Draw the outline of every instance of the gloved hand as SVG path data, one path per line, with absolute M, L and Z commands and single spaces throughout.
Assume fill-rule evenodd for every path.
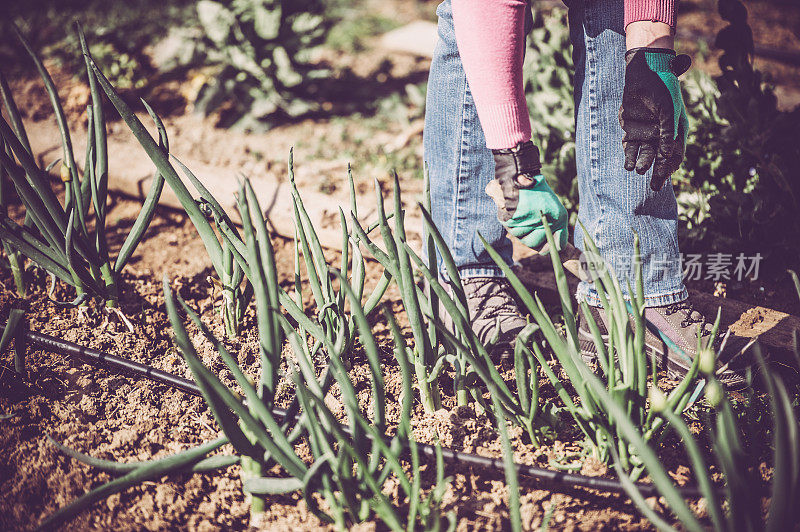
M 485 191 L 494 199 L 499 211 L 498 217 L 509 233 L 518 238 L 527 246 L 533 249 L 540 249 L 546 242 L 546 234 L 541 217 L 543 213 L 554 235 L 558 247 L 563 250 L 568 238 L 568 218 L 566 210 L 559 199 L 549 186 L 540 171 L 539 153 L 537 148 L 530 140 L 510 149 L 492 150 L 495 161 L 495 179 L 488 184 Z
M 671 49 L 642 47 L 629 50 L 626 54 L 625 84 L 619 115 L 620 123 L 625 133 L 623 140 L 626 170 L 643 174 L 653 165 L 653 172 L 650 185 L 654 191 L 660 190 L 665 182 L 679 167 L 684 157 L 688 125 L 687 115 L 681 93 L 678 77 L 689 69 L 692 60 L 686 55 L 677 55 Z

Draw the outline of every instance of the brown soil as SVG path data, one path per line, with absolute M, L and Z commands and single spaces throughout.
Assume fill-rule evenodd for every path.
M 27 355 L 27 378 L 15 376 L 8 356 L 0 369 L 0 412 L 15 416 L 1 421 L 0 442 L 0 530 L 26 529 L 85 492 L 111 478 L 63 455 L 45 440 L 47 434 L 69 446 L 96 457 L 127 461 L 164 456 L 217 437 L 218 427 L 202 400 L 162 385 L 111 373 L 32 348 Z M 123 279 L 121 309 L 136 326 L 133 334 L 100 309 L 61 309 L 47 298 L 47 279 L 37 272 L 29 272 L 28 320 L 30 328 L 191 378 L 190 372 L 172 342 L 159 279 L 167 274 L 173 288 L 196 310 L 219 338 L 223 334 L 215 307 L 220 298 L 206 278 L 210 273 L 191 224 L 183 214 L 160 211 Z M 248 508 L 242 496 L 238 465 L 214 474 L 181 475 L 145 483 L 98 503 L 67 524 L 69 529 L 243 529 L 248 525 Z M 523 525 L 536 529 L 553 506 L 551 525 L 567 529 L 640 529 L 648 526 L 625 497 L 580 489 L 552 490 L 553 485 L 522 479 Z M 501 474 L 448 465 L 446 473 L 454 477 L 445 499 L 446 509 L 456 511 L 460 530 L 508 528 L 505 482 Z M 502 453 L 492 420 L 468 407 L 455 408 L 453 399 L 445 397 L 445 408 L 428 417 L 418 406 L 413 417 L 414 433 L 421 442 L 432 443 L 438 431 L 443 446 L 498 458 Z M 316 529 L 322 526 L 297 495 L 270 497 L 267 521 L 268 529 Z M 550 459 L 580 449 L 569 429 L 556 441 L 537 449 L 523 441 L 520 429 L 511 429 L 516 460 L 546 466 Z M 248 373 L 255 373 L 257 349 L 251 307 L 239 339 L 228 343 Z M 190 329 L 203 361 L 229 382 L 232 377 L 210 347 Z M 388 401 L 399 397 L 400 375 L 388 348 L 384 348 Z M 279 240 L 275 243 L 282 284 L 293 269 L 292 245 Z M 121 231 L 135 214 L 136 206 L 116 198 L 109 219 L 119 218 L 116 228 Z M 6 317 L 15 298 L 10 277 L 0 278 L 0 316 Z M 352 373 L 356 386 L 369 378 L 365 360 L 357 357 Z M 606 475 L 606 467 L 589 458 L 583 466 L 584 474 Z M 57 284 L 54 298 L 69 299 L 69 290 Z M 385 323 L 376 323 L 377 338 L 386 343 Z M 390 402 L 389 420 L 396 424 L 398 410 Z M 396 303 L 399 295 L 391 290 L 387 297 Z M 369 278 L 378 274 L 373 264 Z

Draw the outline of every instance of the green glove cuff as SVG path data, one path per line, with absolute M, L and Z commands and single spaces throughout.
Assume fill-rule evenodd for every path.
M 546 234 L 541 218 L 544 214 L 558 244 L 563 250 L 568 238 L 568 219 L 567 212 L 558 197 L 548 185 L 543 175 L 532 176 L 536 183 L 528 187 L 519 189 L 519 200 L 515 211 L 509 220 L 500 222 L 507 228 L 509 233 L 519 239 L 527 246 L 533 249 L 540 249 L 546 242 Z

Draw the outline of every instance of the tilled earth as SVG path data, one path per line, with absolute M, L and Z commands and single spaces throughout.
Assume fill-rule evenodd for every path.
M 124 461 L 161 457 L 215 438 L 220 430 L 201 399 L 163 385 L 109 372 L 31 348 L 27 355 L 27 378 L 15 375 L 10 354 L 4 355 L 0 369 L 0 413 L 12 416 L 0 422 L 0 529 L 29 529 L 55 510 L 111 477 L 65 456 L 46 440 L 47 434 L 73 448 L 96 457 Z M 191 374 L 172 341 L 159 279 L 167 274 L 173 288 L 198 312 L 219 338 L 223 335 L 215 306 L 221 298 L 206 277 L 212 273 L 204 263 L 202 247 L 190 222 L 182 214 L 160 211 L 134 261 L 125 271 L 120 308 L 136 327 L 129 333 L 118 319 L 93 306 L 84 310 L 58 308 L 47 296 L 48 280 L 38 272 L 29 272 L 30 293 L 26 301 L 29 328 L 191 378 Z M 215 473 L 174 476 L 143 484 L 99 502 L 67 524 L 69 529 L 242 529 L 248 527 L 248 508 L 242 493 L 238 465 Z M 523 527 L 537 529 L 548 515 L 550 525 L 566 529 L 636 529 L 649 527 L 625 497 L 581 489 L 564 489 L 528 479 L 521 479 Z M 445 473 L 453 478 L 445 498 L 445 509 L 457 512 L 459 530 L 509 528 L 503 473 L 450 464 Z M 502 455 L 493 420 L 469 407 L 456 408 L 445 381 L 445 407 L 430 417 L 417 406 L 412 422 L 417 440 L 433 444 L 437 432 L 442 446 L 495 457 Z M 557 439 L 537 449 L 523 440 L 521 429 L 511 429 L 516 461 L 547 467 L 552 458 L 581 451 L 579 436 L 567 426 L 559 432 Z M 299 494 L 270 497 L 266 522 L 269 529 L 317 529 L 324 526 L 307 510 Z M 384 358 L 389 421 L 397 423 L 401 385 L 400 372 L 391 355 L 385 323 L 374 322 Z M 256 375 L 257 341 L 251 308 L 239 339 L 227 343 L 247 372 Z M 189 331 L 204 362 L 228 382 L 232 377 L 208 344 L 190 326 Z M 280 280 L 288 286 L 294 268 L 290 242 L 276 241 Z M 4 319 L 16 300 L 11 279 L 5 272 L 0 285 L 0 314 Z M 352 375 L 357 390 L 369 389 L 366 360 L 356 353 Z M 679 454 L 667 448 L 665 456 L 681 483 L 692 480 Z M 118 214 L 121 228 L 136 206 L 116 199 L 111 218 Z M 588 457 L 581 468 L 585 475 L 606 475 L 607 467 Z M 69 299 L 70 291 L 57 284 L 54 299 Z M 398 295 L 392 287 L 386 297 L 398 308 Z M 373 262 L 368 277 L 374 281 L 379 272 Z M 434 464 L 428 463 L 425 478 L 432 479 Z M 364 529 L 381 528 L 379 523 L 366 523 Z M 553 395 L 550 388 L 543 385 L 542 396 Z M 282 399 L 288 401 L 288 390 L 284 388 Z M 218 452 L 232 453 L 228 445 Z

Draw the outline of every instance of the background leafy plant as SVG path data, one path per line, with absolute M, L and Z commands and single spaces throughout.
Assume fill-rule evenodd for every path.
M 572 51 L 566 9 L 543 10 L 535 9 L 533 26 L 527 40 L 523 75 L 524 85 L 533 132 L 533 139 L 539 148 L 543 165 L 543 173 L 570 213 L 576 213 L 578 204 L 577 173 L 575 159 L 575 129 L 573 87 L 572 79 L 573 73 Z
M 364 7 L 357 4 L 353 6 L 351 2 L 334 2 L 332 7 L 329 3 L 327 15 L 335 18 L 326 38 L 326 45 L 334 49 L 352 53 L 362 51 L 367 48 L 367 40 L 380 34 L 395 29 L 399 25 L 397 21 L 378 14 L 368 12 Z
M 314 63 L 311 56 L 315 48 L 324 43 L 328 24 L 324 16 L 324 4 L 319 0 L 201 0 L 197 5 L 197 14 L 205 36 L 203 40 L 207 64 L 216 66 L 218 70 L 200 89 L 195 106 L 197 110 L 206 114 L 223 109 L 221 125 L 257 129 L 263 129 L 269 120 L 281 115 L 293 117 L 317 110 L 319 103 L 314 97 L 315 84 L 329 73 L 326 69 Z
M 115 86 L 124 89 L 144 88 L 153 80 L 154 69 L 147 51 L 149 46 L 165 35 L 170 27 L 195 24 L 194 0 L 172 0 L 168 3 L 157 0 L 129 0 L 125 2 L 109 2 L 105 0 L 32 0 L 24 2 L 4 2 L 4 18 L 16 22 L 29 39 L 33 48 L 41 53 L 42 57 L 53 62 L 59 69 L 76 77 L 82 76 L 85 66 L 82 58 L 80 41 L 72 29 L 72 23 L 77 17 L 84 24 L 91 54 L 104 67 Z M 18 44 L 12 31 L 5 24 L 0 39 L 0 54 L 5 64 L 20 67 L 19 59 L 25 51 Z
M 739 0 L 719 0 L 719 13 L 729 24 L 718 33 L 714 46 L 724 52 L 718 61 L 722 74 L 710 80 L 700 72 L 687 80 L 685 93 L 691 124 L 683 177 L 688 182 L 679 195 L 683 248 L 688 251 L 741 253 L 751 257 L 760 252 L 775 268 L 797 267 L 800 262 L 800 206 L 796 185 L 800 179 L 800 142 L 800 106 L 791 111 L 779 111 L 774 92 L 766 76 L 753 67 L 753 36 L 747 21 L 747 10 Z

